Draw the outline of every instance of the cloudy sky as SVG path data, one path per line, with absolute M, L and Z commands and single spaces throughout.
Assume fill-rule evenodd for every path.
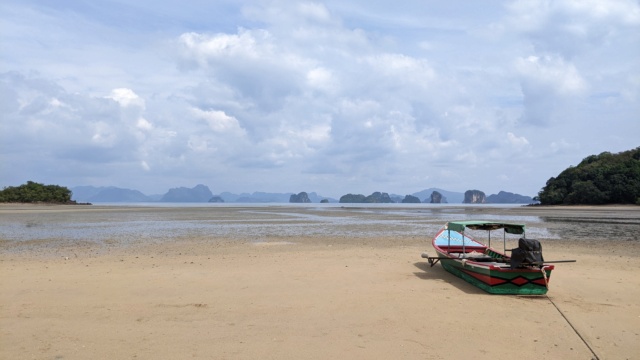
M 21 185 L 28 180 L 71 187 L 82 185 L 130 187 L 148 194 L 163 193 L 173 187 L 205 184 L 214 192 L 315 192 L 327 196 L 380 191 L 404 195 L 432 187 L 461 192 L 477 188 L 488 195 L 502 190 L 534 196 L 551 176 L 595 153 L 624 151 L 640 146 L 640 2 L 636 0 L 474 1 L 239 1 L 235 0 L 151 1 L 2 0 L 0 10 L 0 187 Z

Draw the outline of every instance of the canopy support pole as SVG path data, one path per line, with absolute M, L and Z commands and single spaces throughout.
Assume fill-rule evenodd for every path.
M 503 254 L 506 253 L 506 227 L 503 232 Z
M 465 238 L 464 229 L 462 232 L 462 251 L 464 257 L 466 253 L 465 248 Z

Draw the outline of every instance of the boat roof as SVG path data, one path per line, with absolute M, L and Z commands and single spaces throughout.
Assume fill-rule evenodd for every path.
M 499 222 L 481 221 L 456 221 L 454 222 L 448 222 L 446 226 L 447 229 L 462 232 L 467 228 L 474 230 L 486 230 L 490 231 L 493 230 L 504 229 L 506 233 L 515 234 L 525 234 L 525 224 L 516 224 Z

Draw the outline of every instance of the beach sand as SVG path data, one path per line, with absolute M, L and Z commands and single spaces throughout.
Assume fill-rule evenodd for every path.
M 419 255 L 424 251 L 432 252 L 429 235 L 403 238 L 373 237 L 353 239 L 325 236 L 297 237 L 270 235 L 260 241 L 189 238 L 174 242 L 143 243 L 127 246 L 116 245 L 38 246 L 15 251 L 12 241 L 0 241 L 0 359 L 437 359 L 456 359 L 467 357 L 478 359 L 593 359 L 595 354 L 600 359 L 640 359 L 640 241 L 597 241 L 598 235 L 589 240 L 543 241 L 545 259 L 577 259 L 576 263 L 558 264 L 552 274 L 548 296 L 511 296 L 489 295 L 443 270 L 439 264 L 431 268 Z M 564 208 L 504 209 L 524 214 L 544 214 L 561 219 L 583 218 L 616 219 L 638 229 L 640 207 Z M 3 207 L 0 212 L 9 213 L 32 211 L 60 212 L 76 210 L 66 207 Z M 504 210 L 472 208 L 479 216 Z

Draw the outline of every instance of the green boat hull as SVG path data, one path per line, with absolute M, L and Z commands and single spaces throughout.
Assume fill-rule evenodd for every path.
M 486 266 L 477 266 L 472 263 L 455 260 L 443 259 L 441 263 L 444 269 L 460 278 L 481 289 L 489 293 L 494 294 L 531 295 L 543 295 L 547 293 L 548 289 L 548 283 L 551 273 L 551 268 L 545 268 L 543 276 L 543 270 L 531 269 L 517 269 L 513 270 L 497 269 L 492 269 Z M 447 254 L 439 254 L 444 258 Z

